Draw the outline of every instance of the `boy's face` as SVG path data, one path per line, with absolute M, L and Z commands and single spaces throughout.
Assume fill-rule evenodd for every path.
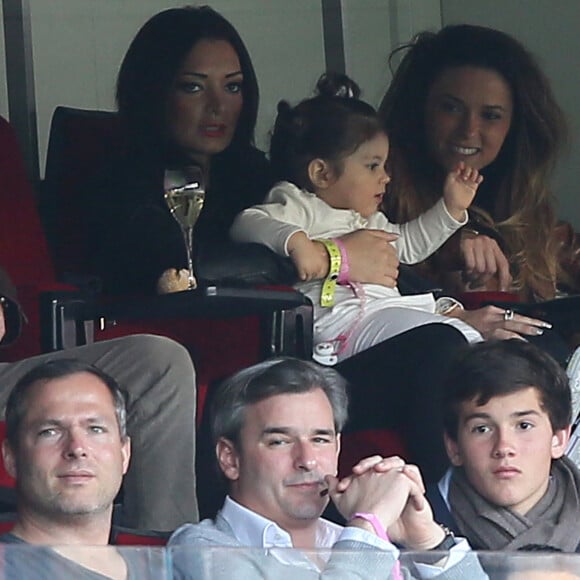
M 509 394 L 491 398 L 485 405 L 477 405 L 476 399 L 461 403 L 459 411 L 457 441 L 453 440 L 445 433 L 445 442 L 448 455 L 453 465 L 464 467 L 467 478 L 480 495 L 495 505 L 509 508 L 520 514 L 526 514 L 539 500 L 547 489 L 552 459 L 560 458 L 564 453 L 569 435 L 569 428 L 553 432 L 548 414 L 542 407 L 538 389 L 530 386 Z

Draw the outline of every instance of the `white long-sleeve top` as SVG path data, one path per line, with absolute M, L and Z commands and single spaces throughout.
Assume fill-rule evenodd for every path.
M 229 232 L 234 241 L 263 244 L 280 255 L 288 256 L 287 242 L 294 233 L 302 231 L 311 239 L 338 237 L 362 229 L 376 229 L 400 235 L 393 243 L 401 262 L 410 264 L 422 261 L 434 252 L 456 231 L 466 223 L 468 217 L 462 222 L 455 220 L 448 212 L 442 199 L 415 220 L 402 224 L 393 224 L 379 211 L 366 218 L 353 210 L 333 208 L 314 194 L 300 189 L 290 182 L 280 182 L 271 189 L 264 203 L 247 209 L 237 216 Z M 389 333 L 397 334 L 413 326 L 437 321 L 463 325 L 462 322 L 435 314 L 435 299 L 431 293 L 406 296 L 401 296 L 398 289 L 375 284 L 363 284 L 365 298 L 364 317 L 376 317 L 377 312 L 394 307 L 424 312 L 423 318 L 418 312 L 414 317 L 406 316 L 392 331 L 387 329 L 379 336 L 363 340 L 344 354 L 350 355 L 388 337 Z M 329 308 L 320 306 L 320 294 L 323 280 L 296 283 L 295 287 L 310 298 L 314 306 L 314 343 L 332 340 L 349 329 L 359 317 L 362 302 L 349 286 L 337 285 L 334 296 L 335 305 Z
M 333 208 L 313 193 L 300 189 L 290 182 L 280 182 L 271 189 L 264 203 L 247 209 L 237 216 L 230 231 L 233 241 L 261 243 L 280 255 L 288 256 L 287 244 L 290 237 L 298 231 L 304 232 L 310 239 L 338 237 L 362 229 L 376 229 L 399 234 L 399 238 L 393 243 L 397 250 L 399 259 L 402 263 L 411 264 L 424 260 L 435 251 L 458 229 L 466 223 L 468 217 L 462 222 L 455 220 L 448 212 L 442 199 L 426 212 L 414 220 L 403 224 L 392 224 L 381 211 L 373 213 L 368 219 L 353 210 Z

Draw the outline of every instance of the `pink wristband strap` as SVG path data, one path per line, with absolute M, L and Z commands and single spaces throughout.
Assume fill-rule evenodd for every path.
M 372 513 L 360 512 L 355 512 L 351 517 L 349 521 L 351 521 L 356 518 L 363 519 L 371 524 L 377 536 L 383 540 L 390 541 L 386 530 L 376 515 Z
M 370 523 L 375 531 L 376 535 L 383 540 L 390 542 L 390 540 L 387 532 L 383 525 L 375 514 L 363 512 L 356 512 L 351 517 L 349 521 L 359 518 L 364 520 Z M 395 580 L 402 580 L 403 578 L 400 562 L 397 559 L 392 571 L 392 578 Z

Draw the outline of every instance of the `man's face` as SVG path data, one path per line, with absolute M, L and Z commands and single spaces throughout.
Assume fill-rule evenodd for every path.
M 328 497 L 321 497 L 320 493 L 326 486 L 323 479 L 326 474 L 336 475 L 339 449 L 339 436 L 335 432 L 333 414 L 329 400 L 320 388 L 305 393 L 276 395 L 248 407 L 240 438 L 239 448 L 235 448 L 229 441 L 221 439 L 217 446 L 218 457 L 222 470 L 231 483 L 230 494 L 234 500 L 265 517 L 274 521 L 284 529 L 289 530 L 310 524 L 320 516 L 328 501 Z
M 53 517 L 99 513 L 110 510 L 128 466 L 130 454 L 130 439 L 121 439 L 112 396 L 106 385 L 97 377 L 89 373 L 82 372 L 34 385 L 29 394 L 27 412 L 22 422 L 18 436 L 19 448 L 14 451 L 5 441 L 2 455 L 7 469 L 16 479 L 20 510 L 48 517 Z
M 494 397 L 484 405 L 479 405 L 473 400 L 460 404 L 457 441 L 453 441 L 446 433 L 445 440 L 448 455 L 453 465 L 464 467 L 467 478 L 476 490 L 491 503 L 508 508 L 520 514 L 525 514 L 539 501 L 546 491 L 548 484 L 552 459 L 560 458 L 564 453 L 569 434 L 569 429 L 553 431 L 547 414 L 542 407 L 539 392 L 536 388 L 529 386 L 510 394 Z

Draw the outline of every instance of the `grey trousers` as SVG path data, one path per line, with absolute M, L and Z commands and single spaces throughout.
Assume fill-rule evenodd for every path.
M 122 520 L 123 525 L 140 529 L 170 531 L 187 522 L 196 522 L 198 518 L 195 472 L 195 420 L 196 400 L 195 371 L 187 349 L 165 337 L 150 335 L 135 335 L 43 355 L 12 363 L 0 363 L 0 409 L 4 409 L 10 389 L 27 371 L 42 361 L 57 358 L 77 358 L 93 364 L 116 379 L 126 395 L 128 431 L 132 441 L 132 454 L 129 469 L 123 484 L 124 494 Z

